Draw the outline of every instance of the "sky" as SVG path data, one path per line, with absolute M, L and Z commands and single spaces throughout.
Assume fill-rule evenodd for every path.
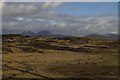
M 13 33 L 20 33 L 24 31 L 25 30 L 30 30 L 37 33 L 38 32 L 42 30 L 48 30 L 56 34 L 70 35 L 83 36 L 95 33 L 117 33 L 118 31 L 118 18 L 117 20 L 118 14 L 118 5 L 117 0 L 115 1 L 117 2 L 5 2 L 2 7 L 2 30 L 3 34 L 6 33 L 10 34 Z
M 0 0 L 3 2 L 43 2 L 48 1 L 61 2 L 119 2 L 119 0 L 73 0 L 75 1 L 71 0 Z

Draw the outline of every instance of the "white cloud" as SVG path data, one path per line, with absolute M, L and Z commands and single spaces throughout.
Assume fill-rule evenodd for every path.
M 64 22 L 59 21 L 51 20 L 49 21 L 48 22 L 48 23 L 47 27 L 50 28 L 59 29 L 63 29 L 68 25 Z
M 61 26 L 64 26 L 62 27 L 66 26 L 66 23 L 61 23 Z
M 20 17 L 15 18 L 19 21 L 26 21 L 30 22 L 31 21 L 36 21 L 34 20 L 44 22 L 46 20 L 42 19 L 37 19 L 39 18 L 35 19 L 33 17 L 33 19 Z
M 118 32 L 110 32 L 113 34 L 118 34 Z
M 44 22 L 46 20 L 42 19 L 35 19 L 38 21 Z
M 50 8 L 54 8 L 62 4 L 62 2 L 44 2 L 42 7 L 43 9 Z
M 16 19 L 20 21 L 23 21 L 24 20 L 23 17 L 17 17 Z

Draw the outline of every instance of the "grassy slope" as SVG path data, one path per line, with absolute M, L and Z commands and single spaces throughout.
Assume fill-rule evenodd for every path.
M 78 77 L 101 78 L 112 78 L 117 77 L 117 55 L 118 57 L 117 50 L 118 46 L 113 44 L 115 43 L 116 45 L 116 42 L 108 40 L 100 39 L 87 38 L 81 37 L 59 38 L 41 37 L 30 37 L 16 36 L 4 37 L 3 35 L 3 65 L 14 67 L 18 69 L 27 70 L 33 73 L 39 74 L 53 78 L 74 78 Z M 22 72 L 7 68 L 4 66 L 3 67 L 3 77 L 10 77 L 29 78 L 29 77 L 34 78 L 38 78 L 40 77 L 27 73 L 22 73 Z M 20 61 L 18 62 L 24 63 L 23 65 L 14 61 Z M 24 65 L 25 64 L 28 64 L 29 66 Z M 37 72 L 36 70 L 37 68 Z

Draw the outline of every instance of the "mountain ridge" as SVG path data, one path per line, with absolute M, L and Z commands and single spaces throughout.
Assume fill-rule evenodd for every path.
M 53 37 L 64 37 L 69 36 L 71 35 L 67 35 L 55 34 L 50 31 L 46 30 L 42 30 L 36 33 L 33 32 L 29 30 L 27 30 L 25 31 L 21 32 L 23 33 L 19 33 L 24 36 L 40 36 Z

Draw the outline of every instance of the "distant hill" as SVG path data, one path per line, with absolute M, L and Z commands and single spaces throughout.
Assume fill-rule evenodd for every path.
M 97 38 L 107 39 L 116 40 L 118 39 L 118 34 L 114 34 L 110 33 L 112 34 L 91 34 L 86 36 L 86 37 Z
M 28 31 L 23 31 L 21 34 L 21 35 L 26 36 L 36 36 L 36 33 L 35 33 L 31 31 L 27 30 Z
M 23 31 L 21 34 L 21 35 L 26 36 L 40 36 L 53 37 L 65 37 L 70 35 L 65 35 L 55 34 L 47 30 L 41 30 L 43 31 L 39 31 L 38 33 L 35 33 L 31 31 Z
M 51 36 L 55 35 L 51 32 L 46 30 L 41 30 L 43 31 L 39 31 L 37 34 L 37 36 Z

